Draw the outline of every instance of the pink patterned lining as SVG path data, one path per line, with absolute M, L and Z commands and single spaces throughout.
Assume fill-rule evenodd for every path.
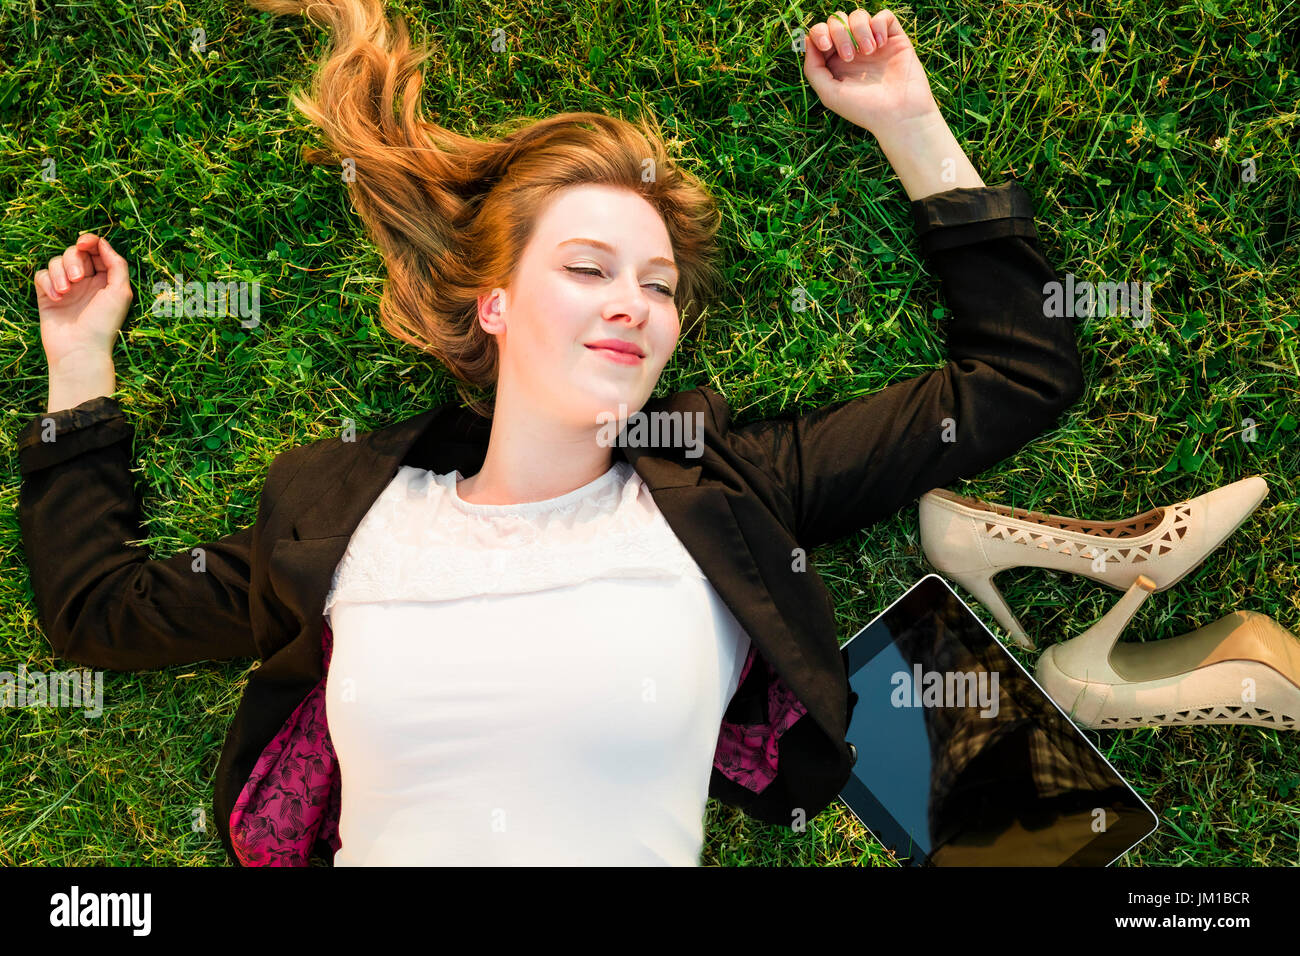
M 243 866 L 308 866 L 312 849 L 318 839 L 324 839 L 335 852 L 341 845 L 337 832 L 342 779 L 326 720 L 326 685 L 332 650 L 332 631 L 323 620 L 322 645 L 324 676 L 294 711 L 258 759 L 230 815 L 230 837 L 237 856 Z
M 778 774 L 778 746 L 780 737 L 808 711 L 765 659 L 763 663 L 767 673 L 768 689 L 767 722 L 754 724 L 738 724 L 722 720 L 714 759 L 714 767 L 726 777 L 757 794 L 762 792 Z M 757 656 L 757 645 L 752 643 L 737 686 L 742 686 Z
M 237 855 L 243 866 L 308 866 L 315 843 L 323 840 L 333 852 L 341 848 L 338 827 L 342 783 L 337 759 L 328 731 L 325 692 L 332 647 L 332 632 L 327 621 L 322 620 L 323 678 L 293 712 L 260 756 L 230 815 L 230 837 Z M 777 776 L 779 738 L 808 711 L 764 659 L 768 683 L 767 722 L 752 724 L 721 723 L 713 766 L 726 777 L 757 794 L 762 792 Z M 743 684 L 758 654 L 756 645 L 752 643 L 737 686 Z

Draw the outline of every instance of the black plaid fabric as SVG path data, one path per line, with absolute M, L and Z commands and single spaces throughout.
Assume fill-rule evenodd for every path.
M 1071 803 L 1070 797 L 1091 795 L 1104 790 L 1113 782 L 1100 765 L 1096 754 L 1070 726 L 1045 727 L 1032 721 L 1021 702 L 1043 694 L 1019 668 L 1003 669 L 999 651 L 989 650 L 1000 659 L 982 659 L 972 654 L 956 636 L 963 610 L 955 606 L 922 618 L 922 622 L 897 638 L 898 647 L 909 664 L 920 664 L 924 670 L 942 673 L 999 671 L 998 714 L 983 718 L 978 701 L 962 706 L 926 707 L 924 713 L 932 760 L 929 823 L 935 849 L 959 830 L 971 827 L 973 815 L 991 820 L 1015 815 L 1017 807 L 1034 805 L 1043 799 L 1060 798 L 1063 806 Z M 1024 789 L 1026 779 L 1031 790 Z

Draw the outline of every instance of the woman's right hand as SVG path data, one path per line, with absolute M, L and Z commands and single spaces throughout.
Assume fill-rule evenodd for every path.
M 35 276 L 42 345 L 52 374 L 70 357 L 111 360 L 112 350 L 133 298 L 129 280 L 127 263 L 106 240 L 93 234 L 83 234 L 62 255 L 51 258 L 48 269 L 39 270 Z

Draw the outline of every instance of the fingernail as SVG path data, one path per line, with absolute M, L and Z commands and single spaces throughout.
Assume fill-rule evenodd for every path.
M 72 279 L 78 279 L 81 277 L 81 273 L 79 269 L 75 267 L 69 269 L 69 273 Z
M 846 46 L 841 49 L 841 56 L 844 60 L 848 61 L 852 60 L 853 56 L 852 48 Z

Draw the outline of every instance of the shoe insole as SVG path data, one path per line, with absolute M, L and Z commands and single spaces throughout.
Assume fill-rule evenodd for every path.
M 1219 662 L 1233 660 L 1251 660 L 1270 666 L 1300 688 L 1300 640 L 1265 615 L 1248 611 L 1236 611 L 1213 623 L 1178 637 L 1152 642 L 1116 644 L 1111 653 L 1110 666 L 1127 681 L 1148 681 L 1168 678 Z
M 959 495 L 944 489 L 932 489 L 930 493 L 975 510 L 986 511 L 1056 529 L 1061 529 L 1083 534 L 1119 539 L 1141 536 L 1160 524 L 1164 516 L 1164 507 L 1158 507 L 1132 517 L 1111 521 L 1076 519 L 991 503 Z

